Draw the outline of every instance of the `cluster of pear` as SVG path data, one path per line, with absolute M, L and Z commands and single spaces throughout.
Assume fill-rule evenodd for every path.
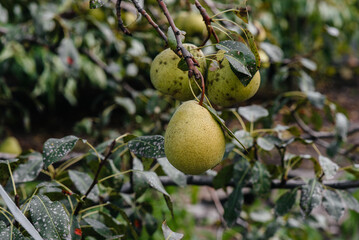
M 181 59 L 172 50 L 168 48 L 156 56 L 151 65 L 150 74 L 151 81 L 155 88 L 162 93 L 171 96 L 180 101 L 185 101 L 175 112 L 168 125 L 165 134 L 165 141 L 164 146 L 166 156 L 170 163 L 179 170 L 187 174 L 200 174 L 214 167 L 222 161 L 225 149 L 225 139 L 224 134 L 220 125 L 212 116 L 210 112 L 205 107 L 198 104 L 194 99 L 193 93 L 197 95 L 201 92 L 195 82 L 188 77 L 188 71 L 183 71 L 177 67 Z M 205 56 L 201 50 L 194 45 L 190 44 L 184 44 L 184 47 L 189 51 L 199 64 L 199 70 L 206 78 L 206 90 L 209 100 L 219 106 L 228 107 L 250 98 L 257 92 L 260 82 L 260 76 L 258 71 L 248 85 L 244 86 L 238 78 L 233 72 L 228 61 L 224 56 L 223 52 L 219 51 L 214 59 L 217 63 L 218 67 L 207 71 Z

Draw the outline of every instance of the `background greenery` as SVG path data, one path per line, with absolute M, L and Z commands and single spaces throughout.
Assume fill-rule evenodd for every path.
M 146 191 L 134 189 L 135 193 L 120 193 L 129 182 L 147 189 L 146 178 L 138 173 L 118 174 L 129 169 L 143 170 L 160 176 L 169 175 L 157 161 L 142 155 L 128 145 L 132 135 L 119 139 L 109 162 L 100 174 L 100 179 L 114 175 L 109 181 L 103 181 L 85 203 L 87 211 L 82 212 L 76 221 L 71 218 L 73 206 L 86 191 L 98 167 L 98 156 L 90 147 L 95 146 L 103 160 L 107 144 L 127 132 L 136 136 L 163 135 L 165 127 L 179 102 L 154 90 L 149 79 L 149 69 L 153 58 L 165 48 L 165 43 L 143 17 L 133 18 L 134 8 L 130 2 L 123 1 L 123 18 L 133 36 L 125 36 L 118 28 L 114 1 L 106 1 L 100 9 L 89 9 L 89 1 L 1 1 L 0 9 L 0 138 L 14 136 L 20 141 L 23 152 L 18 158 L 3 158 L 0 163 L 3 172 L 12 169 L 22 208 L 26 215 L 35 218 L 37 210 L 25 212 L 27 204 L 34 205 L 35 197 L 51 206 L 61 203 L 59 209 L 69 216 L 72 226 L 80 226 L 85 239 L 109 238 L 123 235 L 129 239 L 162 239 L 161 223 L 166 219 L 171 230 L 184 233 L 184 239 L 267 239 L 271 237 L 278 239 L 357 239 L 359 234 L 355 224 L 359 216 L 356 211 L 346 210 L 344 216 L 329 212 L 331 219 L 325 211 L 332 208 L 322 206 L 315 214 L 309 215 L 299 203 L 299 189 L 292 190 L 297 204 L 279 214 L 274 205 L 287 190 L 271 190 L 265 183 L 253 192 L 234 197 L 231 189 L 223 187 L 233 181 L 244 163 L 240 147 L 228 140 L 228 153 L 222 165 L 215 170 L 221 173 L 214 183 L 217 189 L 226 189 L 216 203 L 224 206 L 223 216 L 214 218 L 201 217 L 202 210 L 188 210 L 189 206 L 202 206 L 221 212 L 213 203 L 213 197 L 205 198 L 211 188 L 183 186 L 183 176 L 179 176 L 180 187 L 156 185 Z M 347 135 L 349 122 L 359 122 L 359 116 L 336 103 L 337 99 L 326 98 L 326 93 L 346 92 L 348 97 L 357 94 L 359 70 L 359 2 L 354 0 L 320 0 L 307 1 L 253 0 L 247 2 L 251 22 L 246 26 L 253 33 L 257 46 L 263 51 L 261 72 L 262 84 L 258 95 L 240 106 L 262 105 L 259 113 L 250 108 L 243 111 L 219 109 L 226 124 L 250 149 L 248 167 L 253 173 L 248 179 L 248 183 L 255 181 L 258 169 L 266 172 L 259 179 L 268 182 L 285 176 L 291 178 L 292 170 L 297 169 L 301 175 L 309 172 L 309 178 L 318 179 L 311 185 L 320 190 L 322 174 L 328 174 L 308 139 L 312 139 L 298 124 L 298 118 L 317 132 L 327 131 L 333 135 L 327 142 L 320 144 L 320 152 L 340 166 L 342 171 L 336 177 L 341 180 L 356 180 L 358 175 L 357 165 L 358 153 L 354 136 Z M 62 138 L 68 135 L 79 136 L 62 140 L 69 145 L 68 151 L 60 151 L 65 160 L 47 158 L 41 155 L 45 141 L 51 137 Z M 166 33 L 168 24 L 156 1 L 145 1 L 145 9 Z M 198 11 L 184 1 L 166 1 L 171 14 L 175 17 L 180 7 L 184 11 Z M 214 3 L 218 11 L 238 7 L 235 1 L 206 1 Z M 9 173 L 0 178 L 10 196 L 15 194 Z M 203 32 L 186 36 L 186 41 L 200 44 L 204 37 Z M 221 18 L 229 19 L 245 26 L 233 12 L 221 14 Z M 6 229 L 10 226 L 1 207 L 0 229 Z M 245 122 L 248 131 L 237 131 L 243 128 L 232 112 Z M 217 20 L 212 24 L 233 27 L 226 21 Z M 55 168 L 43 169 L 43 160 L 53 164 Z M 259 114 L 258 118 L 248 122 L 248 114 Z M 32 166 L 36 171 L 20 172 L 27 166 Z M 261 134 L 262 129 L 272 129 L 274 133 Z M 230 208 L 231 201 L 238 201 L 239 207 Z M 206 7 L 210 17 L 214 14 L 214 8 Z M 73 191 L 73 195 L 61 193 L 63 189 Z M 284 168 L 278 167 L 285 158 L 287 164 Z M 229 38 L 217 31 L 222 41 Z M 87 179 L 82 187 L 78 179 Z M 27 233 L 20 227 L 20 232 L 28 237 Z M 347 155 L 339 154 L 351 148 Z M 239 192 L 247 182 L 241 182 Z M 262 159 L 259 165 L 253 159 Z M 236 216 L 227 215 L 232 210 Z M 171 204 L 175 218 L 171 216 Z M 289 128 L 280 129 L 279 124 Z M 15 176 L 25 176 L 25 180 Z M 169 195 L 173 201 L 169 205 Z

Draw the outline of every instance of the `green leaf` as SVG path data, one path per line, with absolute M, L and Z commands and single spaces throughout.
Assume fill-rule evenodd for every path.
M 300 206 L 305 216 L 308 216 L 314 208 L 320 205 L 322 197 L 322 193 L 323 189 L 320 183 L 315 179 L 311 179 L 308 183 L 302 187 L 300 201 Z
M 21 233 L 14 225 L 10 225 L 10 226 L 2 230 L 0 228 L 0 239 L 5 240 L 13 240 L 11 239 L 18 240 L 24 240 L 29 238 L 25 238 Z
M 295 188 L 294 190 L 288 191 L 279 197 L 280 198 L 276 201 L 275 208 L 275 214 L 278 216 L 282 216 L 288 213 L 295 203 L 298 188 Z
M 258 105 L 250 105 L 252 106 L 240 107 L 238 109 L 238 113 L 250 122 L 255 122 L 261 118 L 263 117 L 267 117 L 269 114 L 268 110 Z
M 132 153 L 133 152 L 136 156 L 140 157 L 153 158 L 158 158 L 165 157 L 164 146 L 164 137 L 160 135 L 155 135 L 151 136 L 144 136 L 138 137 L 130 141 L 129 140 L 128 146 Z
M 96 232 L 102 236 L 102 237 L 107 238 L 111 237 L 113 235 L 111 230 L 104 224 L 101 222 L 95 219 L 89 218 L 85 218 L 84 221 L 86 221 Z
M 183 234 L 174 232 L 168 227 L 166 222 L 165 220 L 162 224 L 162 229 L 165 240 L 179 240 L 183 238 L 184 236 Z
M 142 172 L 144 169 L 142 162 L 137 158 L 135 158 L 137 157 L 133 158 L 133 169 L 134 171 L 132 176 L 133 182 L 133 189 L 135 193 L 136 198 L 140 197 L 147 189 L 148 187 L 148 185 L 144 176 L 142 173 Z
M 13 215 L 16 220 L 17 221 L 21 224 L 24 229 L 36 240 L 43 240 L 43 239 L 39 233 L 26 217 L 24 215 L 21 211 L 15 204 L 11 199 L 2 186 L 1 184 L 0 187 L 0 195 L 8 208 Z
M 260 58 L 258 51 L 257 44 L 256 46 L 255 40 L 253 35 L 249 30 L 245 28 L 244 31 L 245 32 L 249 47 L 251 51 L 255 57 L 256 64 L 256 68 L 257 70 L 259 69 L 261 65 Z
M 270 43 L 266 42 L 261 42 L 260 47 L 270 58 L 272 62 L 282 62 L 284 55 L 283 50 L 279 47 Z
M 299 87 L 301 91 L 306 92 L 313 92 L 315 91 L 314 82 L 312 78 L 304 71 L 300 71 L 299 83 Z
M 230 40 L 226 40 L 221 42 L 216 45 L 217 49 L 225 50 L 225 56 L 228 61 L 233 72 L 238 78 L 244 86 L 247 86 L 252 78 L 252 76 L 256 73 L 258 69 L 256 63 L 256 59 L 254 55 L 248 47 L 244 43 Z
M 76 217 L 77 216 L 71 215 L 70 222 L 70 226 L 71 240 L 81 240 L 82 238 L 82 231 L 79 222 Z
M 320 93 L 315 91 L 308 91 L 304 93 L 306 94 L 306 95 L 311 104 L 312 104 L 316 107 L 320 109 L 324 108 L 325 102 L 326 97 Z
M 242 1 L 240 8 L 236 9 L 235 13 L 237 17 L 238 17 L 244 22 L 248 24 L 248 18 L 249 18 L 247 6 L 246 6 L 244 1 L 244 5 Z
M 164 199 L 165 197 L 166 204 L 168 208 L 170 211 L 172 218 L 174 218 L 174 214 L 173 205 L 172 199 L 169 197 L 171 196 L 163 195 Z
M 346 141 L 347 137 L 347 133 L 349 128 L 349 121 L 347 117 L 342 113 L 336 113 L 335 117 L 335 121 L 336 127 L 335 125 L 336 134 L 344 141 Z
M 71 180 L 74 184 L 77 190 L 83 195 L 86 193 L 93 181 L 93 179 L 86 173 L 74 170 L 69 170 L 69 176 Z M 87 198 L 93 200 L 91 201 L 98 202 L 99 200 L 99 190 L 97 185 L 95 185 L 88 196 L 87 197 Z
M 41 195 L 35 195 L 32 199 L 30 203 L 30 212 L 31 218 L 35 227 L 45 239 L 66 239 L 70 238 L 70 222 L 69 217 L 60 202 L 52 202 L 47 196 Z
M 345 190 L 336 190 L 336 191 L 340 196 L 342 200 L 342 201 L 346 206 L 349 209 L 354 211 L 359 212 L 359 203 L 357 199 L 347 191 Z
M 52 138 L 48 139 L 44 144 L 43 151 L 43 155 L 44 165 L 46 169 L 49 165 L 50 165 L 60 160 L 70 152 L 74 147 L 79 139 L 78 137 L 74 136 L 67 136 L 65 137 L 60 139 Z
M 319 163 L 327 179 L 332 179 L 336 174 L 339 169 L 339 166 L 328 158 L 321 155 L 319 157 Z
M 182 187 L 186 186 L 187 184 L 187 182 L 186 175 L 180 171 L 170 164 L 167 158 L 158 158 L 157 160 L 158 162 L 161 166 L 163 170 L 166 174 L 168 176 L 178 185 Z
M 234 138 L 237 142 L 238 143 L 240 144 L 242 148 L 246 150 L 245 146 L 241 143 L 241 142 L 235 135 L 225 124 L 224 120 L 218 116 L 218 115 L 215 109 L 211 108 L 211 107 L 204 103 L 203 106 L 210 112 L 212 116 L 220 125 L 227 133 L 230 137 Z
M 230 181 L 232 177 L 234 168 L 234 165 L 232 164 L 227 166 L 226 166 L 221 169 L 214 178 L 213 181 L 213 187 L 216 189 L 224 188 Z
M 189 68 L 187 63 L 184 58 L 180 58 L 182 59 L 178 62 L 177 67 L 178 68 L 183 71 L 189 71 Z
M 139 173 L 144 176 L 144 178 L 149 186 L 155 189 L 165 195 L 169 197 L 170 196 L 164 188 L 160 180 L 155 172 L 144 171 Z
M 271 138 L 269 138 L 266 136 L 264 137 L 260 137 L 257 139 L 257 143 L 259 147 L 260 147 L 264 150 L 267 151 L 271 151 L 275 146 Z
M 236 185 L 233 191 L 229 196 L 227 201 L 224 205 L 224 214 L 223 216 L 229 226 L 233 225 L 236 221 L 240 214 L 242 206 L 243 200 L 243 198 L 242 189 L 246 182 L 251 171 L 250 166 L 247 160 L 243 158 L 242 158 L 237 162 L 235 163 L 234 168 L 233 176 L 234 180 L 236 183 Z
M 177 50 L 177 42 L 175 34 L 172 29 L 171 26 L 169 26 L 167 32 L 168 44 L 171 49 L 175 51 Z M 185 34 L 187 34 L 183 31 L 180 31 L 180 38 L 181 42 L 183 42 L 185 38 Z
M 260 195 L 264 195 L 268 193 L 271 189 L 271 183 L 270 174 L 266 168 L 263 164 L 257 161 L 254 165 L 252 169 L 251 181 L 253 185 L 252 189 L 256 194 Z
M 238 130 L 240 131 L 236 131 L 234 134 L 236 138 L 232 140 L 232 143 L 239 147 L 241 149 L 247 149 L 253 146 L 253 142 L 254 142 L 253 138 L 250 134 L 250 133 L 244 130 Z M 239 139 L 240 141 L 240 145 L 238 142 L 236 139 Z
M 322 203 L 324 207 L 330 216 L 332 216 L 337 222 L 343 214 L 344 212 L 344 205 L 341 200 L 340 195 L 334 190 L 335 191 L 329 190 L 325 190 L 323 196 L 323 201 Z
M 147 231 L 147 232 L 151 237 L 156 231 L 158 226 L 157 219 L 152 215 L 148 213 L 145 214 L 145 220 L 144 218 L 145 223 L 145 227 Z
M 103 4 L 102 0 L 90 0 L 89 5 L 90 9 L 96 9 L 102 7 L 104 3 Z
M 123 107 L 127 110 L 128 113 L 132 115 L 136 113 L 136 106 L 131 98 L 123 97 L 115 97 L 114 101 L 119 105 Z
M 16 183 L 32 181 L 33 180 L 38 176 L 43 166 L 43 159 L 41 154 L 37 152 L 33 152 L 35 153 L 32 153 L 27 156 L 28 160 L 26 163 L 22 164 L 19 165 L 13 173 L 13 178 Z

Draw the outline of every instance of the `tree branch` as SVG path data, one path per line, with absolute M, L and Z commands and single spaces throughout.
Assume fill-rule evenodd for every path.
M 211 21 L 212 21 L 207 12 L 205 8 L 204 9 L 198 0 L 195 0 L 195 5 L 200 12 L 202 16 L 204 22 L 205 22 L 208 34 L 204 41 L 202 42 L 201 46 L 204 46 L 209 39 L 212 34 L 215 38 L 217 43 L 219 43 L 219 39 L 212 26 L 211 25 Z
M 170 14 L 166 5 L 163 0 L 157 0 L 159 5 L 164 13 L 174 33 L 176 39 L 177 45 L 177 51 L 180 51 L 182 54 L 182 56 L 186 62 L 189 69 L 188 74 L 188 75 L 190 79 L 193 75 L 197 80 L 201 79 L 202 89 L 202 93 L 201 98 L 199 104 L 202 105 L 204 98 L 205 92 L 205 88 L 204 79 L 201 73 L 198 69 L 199 65 L 198 63 L 193 57 L 190 53 L 183 45 L 181 39 L 181 33 L 179 29 L 176 26 L 173 19 Z
M 284 183 L 277 179 L 271 181 L 271 189 L 291 189 L 304 186 L 307 183 L 302 180 L 289 180 Z M 189 185 L 204 186 L 213 187 L 213 182 L 214 176 L 208 176 L 202 175 L 204 176 L 186 176 L 186 183 Z M 342 189 L 359 188 L 359 180 L 354 181 L 323 181 L 323 185 L 333 188 L 338 189 Z M 160 176 L 159 178 L 164 186 L 176 186 L 177 184 L 170 178 L 166 176 Z M 122 186 L 121 192 L 126 193 L 130 193 L 132 190 L 130 183 L 127 183 Z M 226 185 L 229 186 L 234 187 L 236 184 L 233 180 Z M 247 184 L 246 187 L 252 188 L 252 184 Z

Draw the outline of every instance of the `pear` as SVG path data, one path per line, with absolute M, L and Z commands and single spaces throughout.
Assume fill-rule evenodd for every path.
M 22 150 L 20 145 L 18 141 L 15 137 L 11 136 L 9 137 L 7 137 L 0 145 L 0 152 L 5 153 L 13 154 L 17 155 L 21 154 Z
M 182 11 L 176 16 L 174 21 L 177 27 L 181 30 L 185 31 L 187 35 L 192 36 L 194 35 L 198 36 L 202 36 L 206 33 L 207 29 L 206 30 L 206 25 L 201 14 L 197 12 L 190 11 L 190 12 L 186 11 Z
M 156 56 L 151 65 L 150 72 L 150 77 L 152 83 L 156 89 L 164 94 L 170 95 L 178 100 L 184 101 L 189 100 L 194 98 L 189 85 L 188 71 L 183 71 L 177 67 L 178 63 L 179 63 L 181 58 L 176 55 L 170 48 L 166 49 Z M 205 57 L 202 51 L 192 44 L 184 44 L 184 46 L 193 56 L 199 63 L 200 67 L 199 69 L 202 74 L 204 73 L 206 65 Z M 191 85 L 193 90 L 196 95 L 198 95 L 200 91 L 195 82 L 191 79 Z
M 199 105 L 198 102 L 192 100 L 183 103 L 175 112 L 169 123 L 165 133 L 165 140 L 164 145 L 166 157 L 173 166 L 184 173 L 193 175 L 200 174 L 214 167 L 222 160 L 225 149 L 225 139 L 224 134 L 220 126 L 207 109 Z
M 220 61 L 219 67 L 212 71 L 211 72 L 211 67 L 208 72 L 207 79 L 207 95 L 211 102 L 217 105 L 225 107 L 229 107 L 249 99 L 255 95 L 259 88 L 261 79 L 259 71 L 256 72 L 248 85 L 244 86 L 232 70 L 228 61 L 225 57 L 223 53 L 218 53 L 216 57 Z

